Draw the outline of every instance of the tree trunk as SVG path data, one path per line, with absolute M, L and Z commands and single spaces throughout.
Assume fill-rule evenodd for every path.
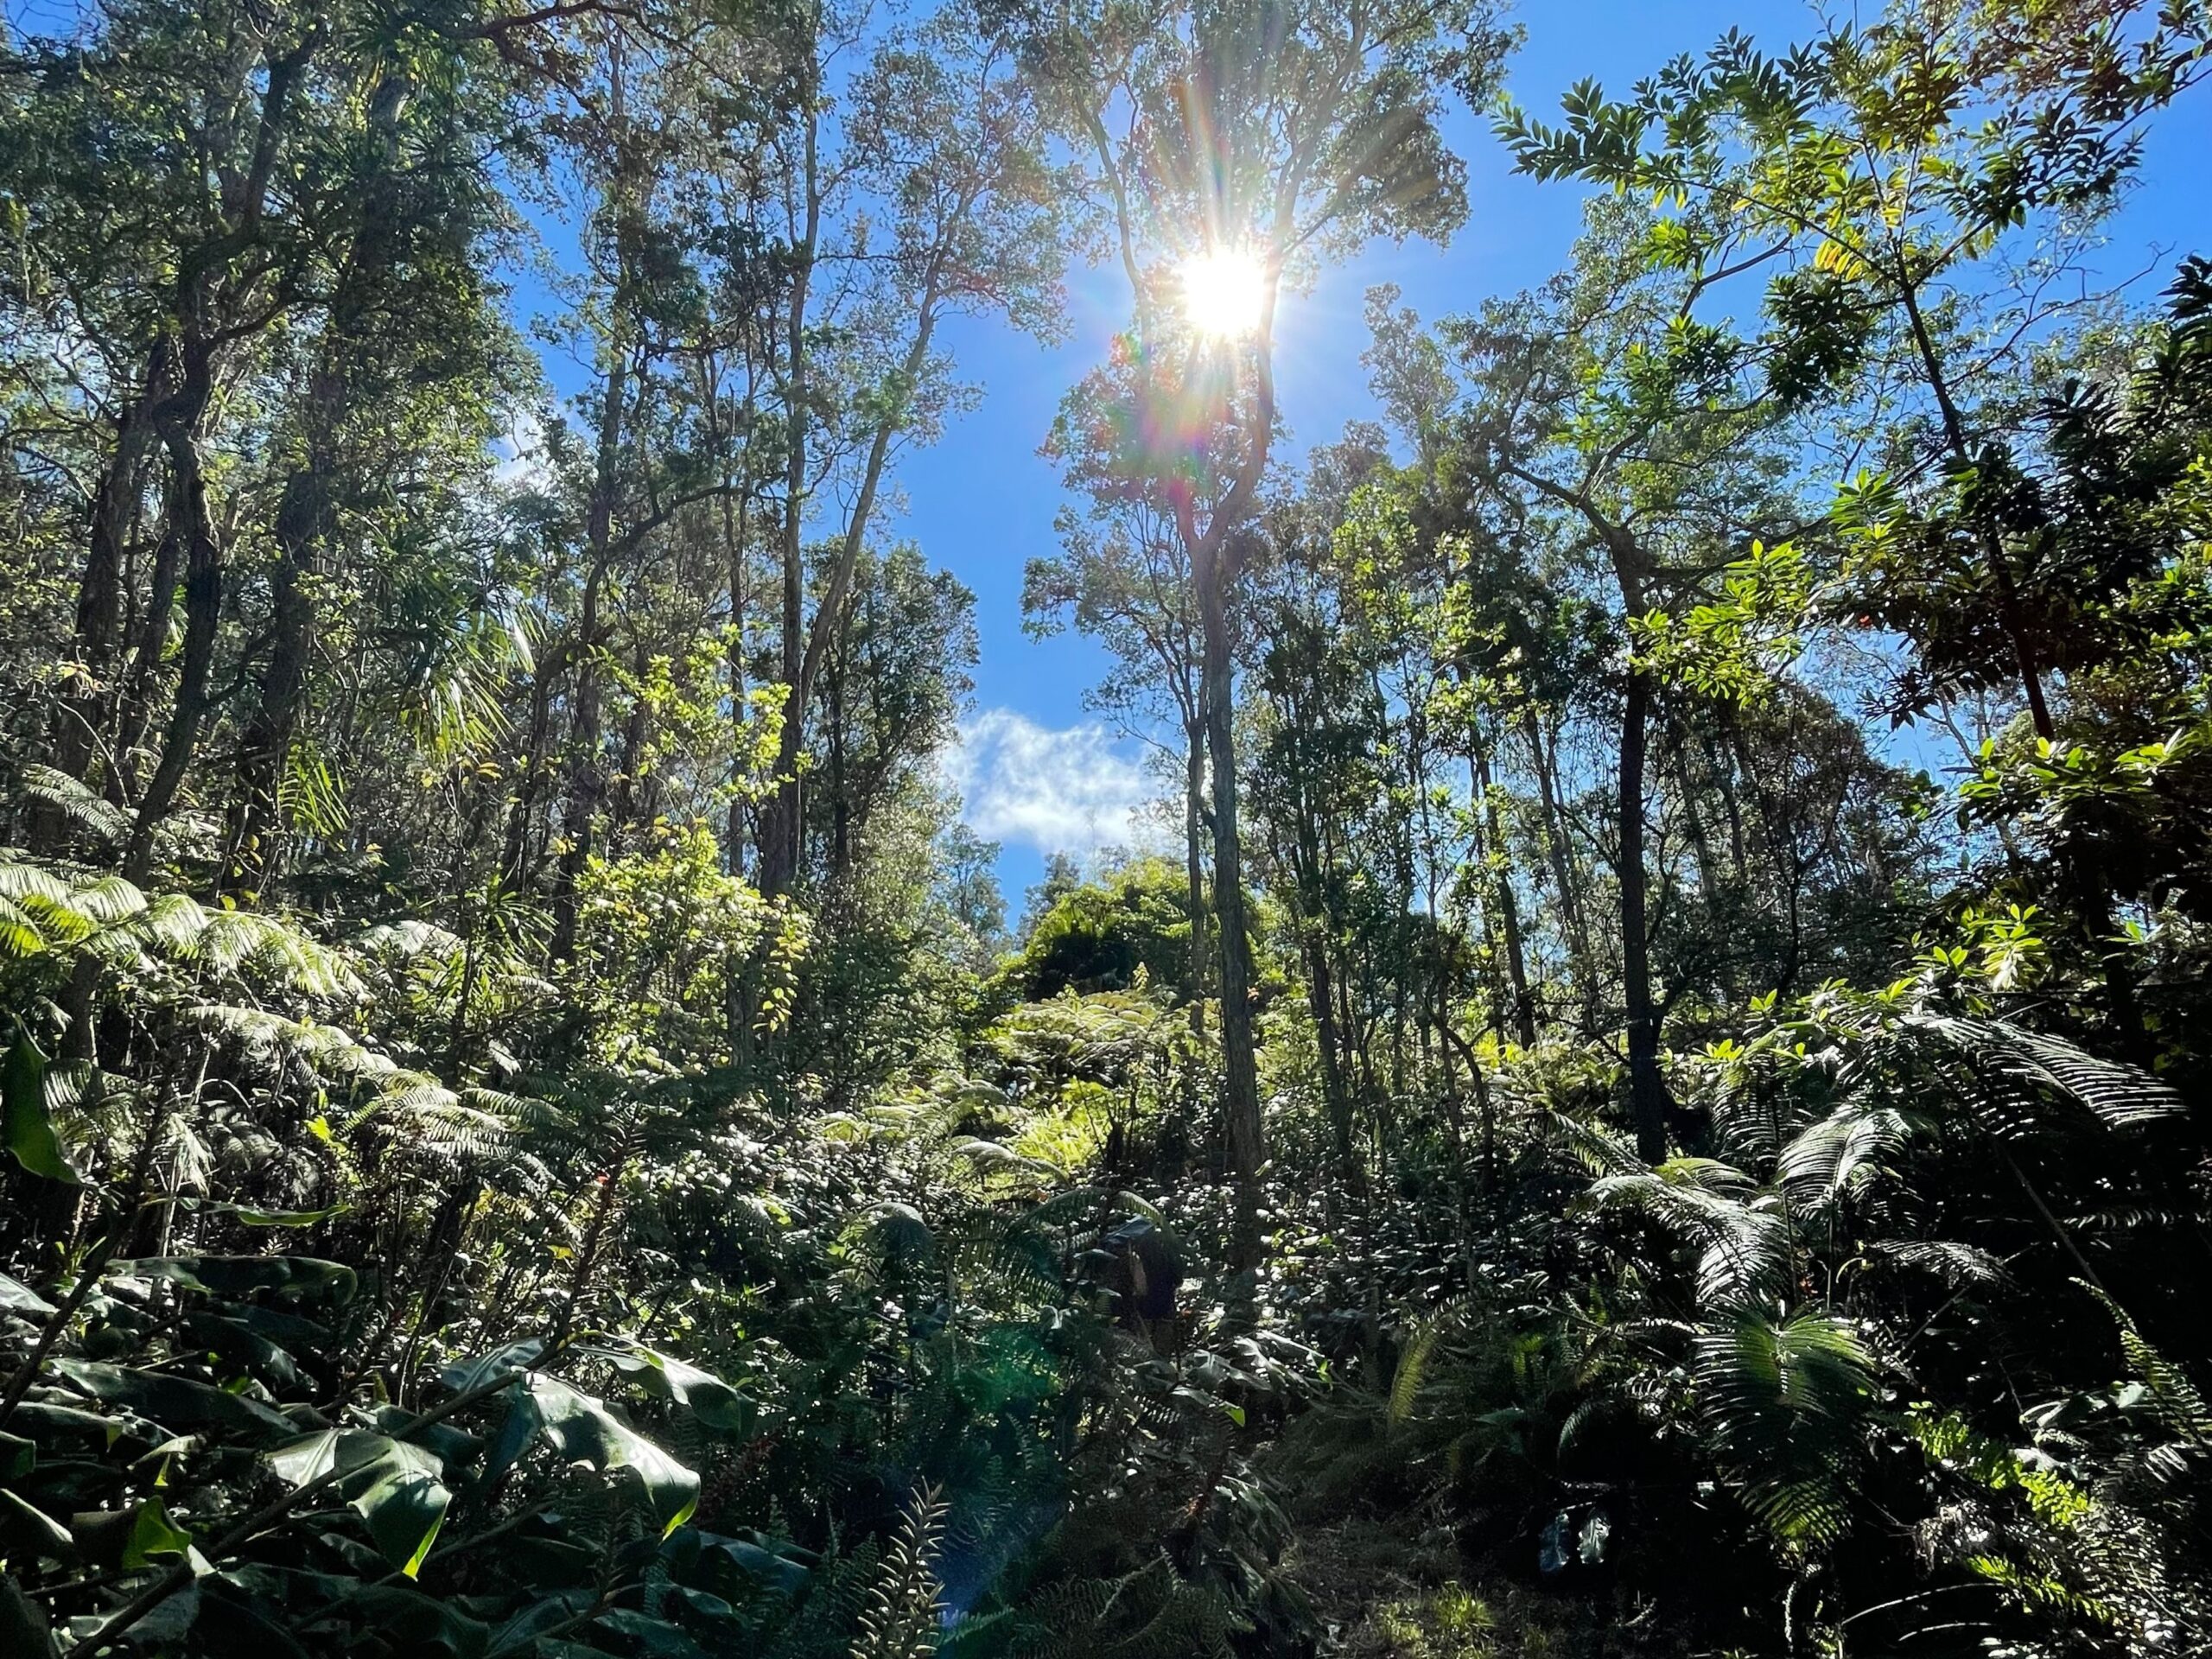
M 1512 1015 L 1517 1038 L 1524 1047 L 1534 1048 L 1537 1039 L 1534 1007 L 1527 976 L 1524 943 L 1516 897 L 1512 886 L 1510 860 L 1503 842 L 1502 822 L 1495 804 L 1488 750 L 1476 727 L 1470 725 L 1470 753 L 1486 861 L 1491 865 L 1494 879 L 1494 894 L 1504 942 L 1508 982 L 1512 1001 Z
M 810 372 L 806 327 L 813 262 L 819 233 L 821 207 L 818 173 L 819 115 L 809 96 L 804 120 L 803 228 L 791 251 L 791 285 L 785 316 L 785 417 L 787 422 L 782 554 L 779 670 L 785 690 L 783 733 L 777 758 L 775 791 L 763 813 L 760 833 L 759 887 L 764 895 L 772 898 L 786 894 L 796 882 L 799 861 L 802 804 L 797 763 L 804 721 L 806 690 L 801 684 L 805 649 L 804 530 L 810 420 Z
M 782 856 L 772 873 L 765 860 L 761 891 L 771 897 L 788 891 L 799 867 L 803 825 L 798 770 L 804 741 L 806 709 L 824 660 L 837 638 L 893 436 L 904 421 L 906 404 L 903 396 L 880 416 L 830 583 L 805 632 L 805 646 L 788 691 L 777 767 L 779 779 L 778 817 L 784 840 Z M 899 385 L 909 393 L 925 366 L 938 316 L 939 264 L 933 261 L 918 304 L 916 332 L 899 374 Z M 787 543 L 786 628 L 791 623 L 790 550 Z
M 171 512 L 178 517 L 186 552 L 183 583 L 185 624 L 177 689 L 156 768 L 141 798 L 125 855 L 124 874 L 135 883 L 142 883 L 151 868 L 154 835 L 171 808 L 188 766 L 209 702 L 209 684 L 223 598 L 221 547 L 216 533 L 194 429 L 211 386 L 210 368 L 202 353 L 190 372 L 177 408 L 164 417 L 163 438 L 174 471 Z
M 1560 913 L 1570 955 L 1570 967 L 1582 1008 L 1586 1029 L 1594 1033 L 1599 1027 L 1596 998 L 1597 973 L 1578 880 L 1570 859 L 1564 815 L 1559 802 L 1554 760 L 1546 745 L 1536 713 L 1531 709 L 1526 715 L 1524 724 L 1538 782 L 1547 854 L 1559 899 Z
M 273 525 L 279 556 L 272 581 L 270 653 L 261 677 L 258 702 L 242 743 L 226 843 L 229 850 L 222 885 L 225 893 L 243 897 L 258 891 L 271 867 L 268 841 L 275 831 L 284 762 L 305 701 L 315 619 L 311 588 L 318 552 L 330 528 L 334 453 L 319 430 L 304 466 L 288 477 Z M 323 416 L 310 416 L 322 429 Z
M 105 725 L 103 715 L 124 617 L 124 569 L 126 537 L 143 489 L 147 456 L 156 435 L 152 411 L 162 399 L 165 353 L 157 352 L 149 371 L 149 386 L 125 404 L 117 416 L 115 451 L 94 492 L 90 512 L 86 558 L 79 580 L 74 635 L 74 657 L 79 668 L 54 715 L 48 747 L 48 764 L 70 778 L 89 782 L 93 756 Z M 35 807 L 28 830 L 33 846 L 52 849 L 66 838 L 67 819 L 51 807 Z
M 1646 874 L 1644 862 L 1644 778 L 1651 684 L 1647 672 L 1632 667 L 1628 677 L 1619 750 L 1618 811 L 1620 918 L 1630 1105 L 1640 1157 L 1655 1164 L 1666 1156 L 1668 1097 L 1659 1065 L 1659 1018 L 1654 999 L 1649 957 Z
M 1202 687 L 1212 785 L 1214 828 L 1214 906 L 1219 925 L 1220 1000 L 1225 1084 L 1224 1127 L 1230 1170 L 1235 1187 L 1235 1219 L 1230 1265 L 1239 1272 L 1257 1267 L 1262 1255 L 1261 1179 L 1265 1142 L 1257 1084 L 1252 1002 L 1253 969 L 1244 900 L 1237 823 L 1238 798 L 1232 717 L 1233 671 L 1226 606 L 1226 550 L 1200 543 L 1192 556 L 1204 636 Z
M 1205 993 L 1209 954 L 1207 942 L 1208 918 L 1204 876 L 1205 754 L 1205 730 L 1202 720 L 1185 723 L 1185 823 L 1186 899 L 1191 931 L 1186 957 L 1185 995 L 1193 1011 L 1193 1033 L 1198 1034 L 1204 1014 L 1198 1007 Z

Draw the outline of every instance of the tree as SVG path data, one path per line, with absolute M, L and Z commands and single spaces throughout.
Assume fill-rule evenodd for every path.
M 1232 1 L 1135 16 L 1116 8 L 1076 13 L 1017 12 L 1026 54 L 1047 85 L 1053 114 L 1096 177 L 1136 314 L 1127 391 L 1096 381 L 1078 392 L 1083 419 L 1122 436 L 1109 490 L 1140 499 L 1174 524 L 1191 575 L 1203 643 L 1200 681 L 1213 795 L 1214 904 L 1219 925 L 1227 1141 L 1238 1196 L 1232 1259 L 1255 1267 L 1261 1251 L 1260 1173 L 1265 1154 L 1254 1045 L 1252 965 L 1239 841 L 1232 687 L 1236 583 L 1277 426 L 1273 352 L 1278 296 L 1316 260 L 1381 235 L 1447 236 L 1465 213 L 1459 172 L 1438 128 L 1447 85 L 1478 104 L 1486 96 L 1508 43 L 1479 0 L 1440 10 L 1357 1 L 1285 8 Z M 1249 288 L 1233 331 L 1211 340 L 1176 313 L 1174 290 L 1194 258 L 1212 261 Z
M 786 689 L 774 798 L 762 827 L 760 886 L 772 897 L 788 892 L 798 876 L 803 829 L 799 770 L 817 682 L 840 630 L 889 462 L 897 446 L 933 433 L 950 399 L 946 364 L 935 345 L 939 325 L 953 315 L 996 315 L 1045 337 L 1058 327 L 1058 285 L 1071 193 L 1066 177 L 1050 162 L 1030 88 L 1005 49 L 956 9 L 883 43 L 852 86 L 840 152 L 824 153 L 828 61 L 857 39 L 858 22 L 816 10 L 798 24 L 786 68 L 799 128 L 779 143 L 778 184 L 785 210 L 785 326 L 779 363 L 787 458 L 783 499 L 780 673 Z M 811 620 L 803 623 L 805 530 L 833 489 L 842 497 L 824 521 L 835 550 Z M 848 361 L 824 363 L 822 345 L 831 330 L 855 349 Z

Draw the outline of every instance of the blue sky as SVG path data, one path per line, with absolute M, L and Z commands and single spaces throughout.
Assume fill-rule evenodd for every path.
M 1077 272 L 1070 283 L 1073 331 L 1064 345 L 1048 349 L 1004 328 L 964 321 L 950 336 L 963 377 L 983 389 L 982 405 L 899 468 L 906 509 L 896 528 L 975 590 L 982 649 L 964 779 L 970 823 L 1003 843 L 1000 878 L 1015 905 L 1054 844 L 1082 857 L 1096 841 L 1114 841 L 1147 789 L 1136 743 L 1114 741 L 1084 709 L 1082 697 L 1103 665 L 1096 647 L 1068 635 L 1038 643 L 1022 634 L 1020 598 L 1024 563 L 1057 550 L 1052 522 L 1062 499 L 1052 466 L 1037 454 L 1064 390 L 1101 359 L 1126 313 L 1126 295 L 1117 271 Z M 1376 283 L 1395 283 L 1414 309 L 1433 317 L 1537 283 L 1562 263 L 1580 222 L 1580 189 L 1516 177 L 1484 120 L 1457 111 L 1452 132 L 1467 168 L 1470 219 L 1449 247 L 1380 243 L 1324 276 L 1313 294 L 1286 302 L 1277 374 L 1294 453 L 1375 412 L 1363 367 L 1363 295 Z M 1774 50 L 1816 31 L 1813 10 L 1783 0 L 1559 0 L 1520 10 L 1528 40 L 1509 68 L 1508 87 L 1522 104 L 1548 118 L 1573 82 L 1593 75 L 1617 93 L 1678 53 L 1700 50 L 1733 26 Z M 2140 187 L 2115 221 L 2102 264 L 2114 276 L 2137 271 L 2161 248 L 2167 256 L 2138 293 L 2153 296 L 2175 257 L 2212 245 L 2206 222 L 2212 142 L 2212 97 L 2200 92 L 2152 131 Z

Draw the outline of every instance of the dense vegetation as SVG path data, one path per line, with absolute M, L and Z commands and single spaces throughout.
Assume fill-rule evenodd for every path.
M 2100 282 L 2099 242 L 2156 122 L 2212 65 L 2198 0 L 1916 0 L 1770 55 L 1733 35 L 1614 99 L 1581 86 L 1554 126 L 1504 99 L 1516 30 L 1484 0 L 968 0 L 890 15 L 834 0 L 114 0 L 0 47 L 0 1651 L 13 1655 L 851 1656 L 2169 1655 L 2212 1650 L 2212 268 L 2184 251 L 2139 287 Z M 1097 709 L 1163 753 L 1164 845 L 1052 872 L 1014 925 L 946 777 L 978 650 L 970 592 L 894 531 L 897 463 L 965 407 L 955 318 L 1058 338 L 1076 265 L 1126 279 L 1129 328 L 1039 439 L 1067 486 L 1059 550 L 1028 569 L 1030 621 L 1105 648 Z M 1452 107 L 1472 104 L 1518 169 L 1588 200 L 1572 262 L 1543 287 L 1427 321 L 1374 291 L 1367 361 L 1386 419 L 1284 461 L 1275 312 L 1374 237 L 1450 238 L 1468 214 Z

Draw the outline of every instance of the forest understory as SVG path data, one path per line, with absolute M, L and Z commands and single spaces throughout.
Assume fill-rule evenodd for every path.
M 1661 41 L 1632 87 L 1576 84 L 1554 115 L 1515 101 L 1516 54 L 1549 31 L 1674 26 L 1600 0 L 1511 15 L 1490 0 L 198 0 L 16 7 L 0 30 L 0 1659 L 2106 1659 L 2212 1652 L 2212 271 L 2191 246 L 2137 257 L 2133 204 L 2212 205 L 2159 136 L 2194 116 L 2212 53 L 2204 0 L 1907 0 L 1804 14 L 1794 41 Z M 1020 581 L 1023 626 L 1096 674 L 1089 717 L 1147 758 L 1127 845 L 1055 851 L 1016 909 L 958 786 L 972 758 L 983 555 L 906 536 L 900 468 L 941 443 L 982 493 L 1056 477 L 1058 523 Z M 1548 279 L 1425 316 L 1388 285 L 1365 296 L 1366 417 L 1343 424 L 1277 396 L 1300 306 L 1375 245 L 1518 234 L 1476 211 L 1510 185 L 1580 206 L 1580 234 Z M 964 426 L 989 340 L 1077 338 L 1107 287 L 1115 320 L 1033 455 L 988 453 Z

